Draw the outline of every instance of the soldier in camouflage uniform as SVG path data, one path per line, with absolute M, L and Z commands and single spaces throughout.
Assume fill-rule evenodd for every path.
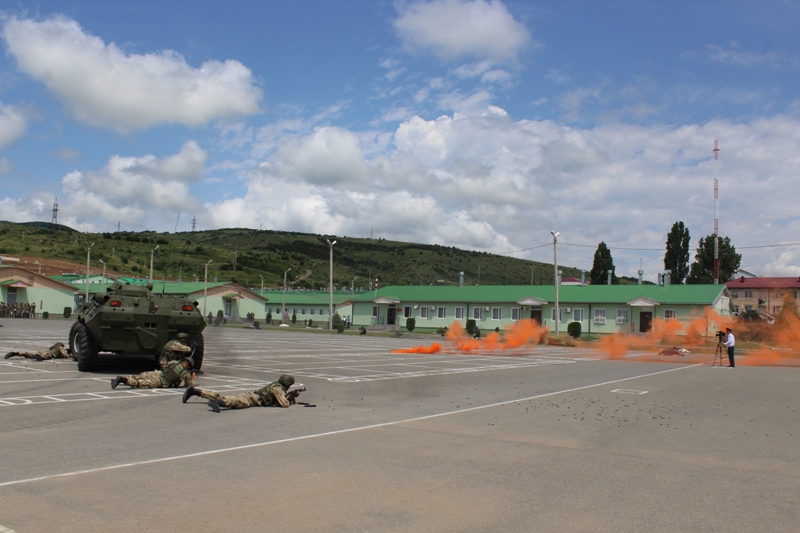
M 13 351 L 6 354 L 4 359 L 8 359 L 16 356 L 28 358 L 40 361 L 58 358 L 67 358 L 71 357 L 69 350 L 60 342 L 58 342 L 46 350 L 42 350 L 38 352 L 21 352 Z
M 209 400 L 208 405 L 216 412 L 220 412 L 220 407 L 227 407 L 233 409 L 239 409 L 259 406 L 270 407 L 268 406 L 290 407 L 290 402 L 286 395 L 288 389 L 294 384 L 295 380 L 293 376 L 286 374 L 280 376 L 279 380 L 253 392 L 248 392 L 233 396 L 223 396 L 214 391 L 204 390 L 191 386 L 185 391 L 182 400 L 184 404 L 191 396 L 199 396 Z
M 193 355 L 194 348 L 189 345 L 189 335 L 184 332 L 178 334 L 176 339 L 170 340 L 163 348 L 159 359 L 159 363 L 162 370 L 165 370 L 169 363 L 180 360 Z
M 114 390 L 120 383 L 125 384 L 133 388 L 171 388 L 179 386 L 182 381 L 185 386 L 192 387 L 197 374 L 192 369 L 194 363 L 191 358 L 185 358 L 168 364 L 166 370 L 159 370 L 141 373 L 137 376 L 118 376 L 111 380 L 111 386 Z

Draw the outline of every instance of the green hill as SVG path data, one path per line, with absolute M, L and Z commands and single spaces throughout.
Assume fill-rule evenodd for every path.
M 378 277 L 381 285 L 458 285 L 461 270 L 466 285 L 514 285 L 534 283 L 538 285 L 553 284 L 553 267 L 551 263 L 543 263 L 444 246 L 399 242 L 380 239 L 355 238 L 264 230 L 232 229 L 174 233 L 140 232 L 82 233 L 66 228 L 41 227 L 41 223 L 18 224 L 0 221 L 0 255 L 26 255 L 67 260 L 85 264 L 88 247 L 93 243 L 91 258 L 93 268 L 101 268 L 99 260 L 105 261 L 107 268 L 130 276 L 149 277 L 151 251 L 158 246 L 154 254 L 154 279 L 203 280 L 205 266 L 208 261 L 208 279 L 234 282 L 250 287 L 266 287 L 279 287 L 288 268 L 287 282 L 298 288 L 319 288 L 328 286 L 329 266 L 329 248 L 325 239 L 334 240 L 334 287 L 368 287 L 368 279 Z M 580 277 L 580 270 L 572 267 L 561 267 L 564 276 Z

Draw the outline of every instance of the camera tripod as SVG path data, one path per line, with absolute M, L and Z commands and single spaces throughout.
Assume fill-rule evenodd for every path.
M 723 366 L 723 359 L 728 357 L 727 347 L 725 345 L 724 341 L 720 338 L 718 341 L 712 366 Z

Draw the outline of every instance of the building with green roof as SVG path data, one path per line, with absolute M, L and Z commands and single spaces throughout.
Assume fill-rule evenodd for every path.
M 464 327 L 468 319 L 474 320 L 481 331 L 504 330 L 520 319 L 532 318 L 554 332 L 556 319 L 554 286 L 518 286 L 388 286 L 372 292 L 357 293 L 337 303 L 338 313 L 349 312 L 354 326 L 404 329 L 408 318 L 414 318 L 418 329 L 436 329 L 449 326 L 456 320 Z M 569 322 L 580 322 L 582 332 L 592 334 L 641 333 L 651 330 L 654 320 L 679 321 L 684 327 L 701 320 L 701 333 L 713 335 L 718 326 L 715 316 L 728 317 L 733 311 L 729 293 L 724 285 L 581 285 L 559 287 L 559 332 L 566 332 Z M 287 295 L 287 307 L 294 301 Z

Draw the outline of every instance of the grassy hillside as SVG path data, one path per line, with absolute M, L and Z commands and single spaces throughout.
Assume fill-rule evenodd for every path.
M 553 284 L 553 265 L 442 246 L 399 242 L 377 239 L 355 238 L 262 230 L 230 229 L 180 233 L 122 232 L 96 234 L 76 232 L 67 228 L 50 228 L 41 223 L 18 224 L 0 221 L 0 254 L 8 256 L 22 255 L 69 260 L 85 265 L 88 247 L 94 243 L 91 253 L 92 268 L 103 269 L 99 259 L 105 261 L 108 270 L 139 277 L 149 277 L 151 250 L 158 246 L 154 254 L 154 278 L 193 280 L 195 275 L 202 281 L 206 262 L 212 260 L 208 267 L 208 280 L 231 281 L 259 289 L 263 277 L 264 288 L 282 285 L 284 271 L 291 268 L 286 280 L 295 287 L 308 288 L 328 287 L 329 249 L 325 239 L 338 241 L 334 247 L 334 287 L 367 287 L 369 278 L 380 277 L 380 285 L 405 285 L 458 284 L 460 271 L 464 272 L 465 285 L 530 284 Z M 580 269 L 561 266 L 564 276 L 580 277 Z

